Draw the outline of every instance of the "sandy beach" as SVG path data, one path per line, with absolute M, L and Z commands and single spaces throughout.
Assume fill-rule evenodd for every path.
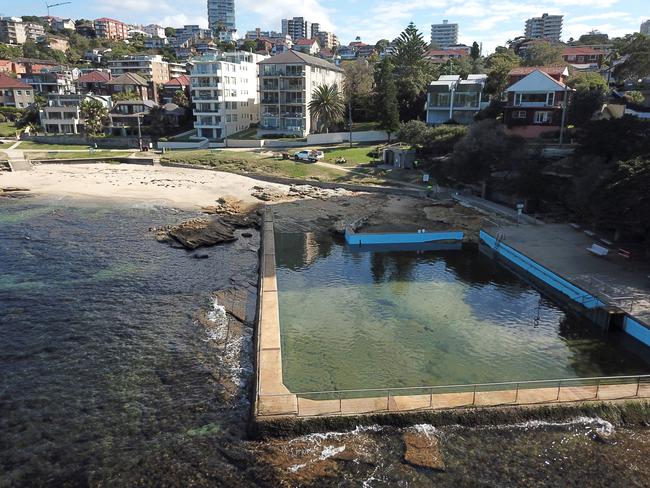
M 33 170 L 8 173 L 0 173 L 0 187 L 19 187 L 28 189 L 35 195 L 129 200 L 140 201 L 192 210 L 211 205 L 220 198 L 239 203 L 243 208 L 259 204 L 260 200 L 252 196 L 255 187 L 263 187 L 278 194 L 287 193 L 289 186 L 265 183 L 249 178 L 229 173 L 157 166 L 96 163 L 98 164 L 52 165 L 35 165 Z

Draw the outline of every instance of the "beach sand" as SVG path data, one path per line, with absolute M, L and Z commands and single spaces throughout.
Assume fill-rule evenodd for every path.
M 281 194 L 287 194 L 289 187 L 285 185 L 265 183 L 246 177 L 224 172 L 140 165 L 96 163 L 97 164 L 35 165 L 32 171 L 21 171 L 10 173 L 0 173 L 0 187 L 19 187 L 28 189 L 35 195 L 109 199 L 127 201 L 145 201 L 149 203 L 191 210 L 214 204 L 220 198 L 239 203 L 242 207 L 253 206 L 262 202 L 251 195 L 257 185 Z

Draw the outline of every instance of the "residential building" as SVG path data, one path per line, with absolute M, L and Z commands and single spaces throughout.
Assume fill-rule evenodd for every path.
M 557 131 L 561 125 L 563 110 L 571 101 L 572 90 L 564 82 L 568 76 L 568 69 L 564 68 L 564 71 L 559 74 L 552 75 L 540 68 L 534 69 L 527 74 L 522 73 L 520 67 L 514 74 L 512 69 L 509 78 L 519 80 L 507 87 L 507 101 L 504 113 L 504 122 L 508 128 L 508 132 L 514 134 L 529 138 L 537 137 L 546 132 Z
M 190 90 L 191 80 L 189 76 L 185 74 L 170 80 L 162 86 L 162 92 L 161 103 L 168 103 L 173 102 L 174 95 L 179 91 L 183 91 L 187 97 L 188 101 L 191 99 Z
M 424 57 L 428 60 L 434 63 L 445 63 L 452 59 L 460 59 L 469 55 L 465 50 L 459 49 L 460 50 L 452 49 L 431 49 L 426 51 Z
M 432 24 L 431 29 L 431 44 L 435 45 L 441 48 L 445 48 L 458 42 L 459 26 L 457 23 L 449 23 L 448 20 L 443 20 L 442 24 Z
M 112 60 L 108 62 L 108 66 L 113 76 L 119 76 L 126 73 L 136 73 L 148 80 L 152 81 L 157 85 L 166 83 L 170 78 L 170 70 L 169 63 L 163 60 L 162 55 L 127 55 L 118 60 Z M 184 74 L 184 67 L 182 71 Z
M 108 39 L 128 39 L 128 25 L 120 21 L 108 18 L 101 18 L 94 21 L 94 28 L 97 37 Z
M 650 36 L 650 20 L 647 20 L 643 22 L 642 21 L 639 32 L 642 34 Z
M 75 21 L 71 19 L 65 19 L 56 17 L 51 20 L 50 24 L 53 30 L 57 32 L 60 32 L 64 30 L 75 30 L 76 28 Z
M 308 54 L 315 55 L 319 53 L 320 47 L 316 39 L 299 39 L 294 45 L 294 50 Z
M 29 73 L 21 76 L 21 80 L 32 86 L 36 94 L 45 95 L 52 93 L 65 94 L 73 93 L 77 90 L 74 82 L 80 73 L 75 67 L 75 71 L 63 69 L 53 70 L 44 70 L 40 72 Z
M 565 66 L 533 66 L 531 67 L 517 67 L 509 71 L 508 76 L 508 86 L 512 85 L 524 78 L 535 71 L 542 71 L 556 80 L 563 83 L 569 78 L 569 69 Z
M 313 37 L 317 39 L 320 47 L 322 48 L 333 49 L 340 45 L 338 38 L 334 33 L 325 31 L 318 31 Z
M 194 107 L 193 111 L 197 136 L 217 140 L 225 138 L 247 128 L 253 123 L 257 123 L 259 119 L 258 62 L 264 60 L 267 56 L 241 51 L 212 53 L 193 59 L 194 66 L 191 71 L 191 96 Z
M 97 64 L 101 63 L 104 56 L 113 51 L 109 47 L 104 49 L 93 49 L 84 53 L 84 59 L 93 63 Z
M 604 52 L 590 47 L 565 47 L 562 52 L 562 56 L 563 60 L 574 68 L 579 71 L 598 71 L 602 64 L 604 57 Z
M 427 90 L 426 120 L 427 124 L 433 125 L 451 122 L 466 124 L 472 123 L 476 114 L 489 104 L 483 93 L 487 78 L 486 74 L 469 74 L 465 80 L 458 75 L 441 75 L 437 81 L 431 82 Z
M 45 36 L 45 28 L 40 24 L 32 22 L 24 23 L 26 38 L 33 41 L 37 41 L 42 40 Z
M 15 44 L 17 45 L 24 44 L 27 39 L 27 37 L 25 25 L 20 17 L 0 17 L 0 42 L 8 44 Z
M 263 31 L 258 27 L 253 30 L 247 31 L 246 36 L 245 34 L 245 39 L 250 40 L 255 40 L 265 38 L 273 39 L 274 38 L 286 38 L 291 36 L 286 35 L 281 32 L 271 31 Z
M 526 20 L 525 27 L 525 37 L 529 39 L 545 39 L 555 41 L 560 41 L 562 31 L 563 15 L 551 15 L 544 13 L 541 17 L 537 17 Z
M 167 62 L 169 73 L 169 80 L 183 75 L 187 75 L 189 72 L 186 63 Z M 202 47 L 202 44 L 198 44 L 197 50 Z M 206 44 L 209 45 L 211 44 Z
M 160 38 L 166 38 L 165 30 L 162 26 L 155 24 L 151 24 L 143 27 L 142 29 L 149 37 Z
M 109 80 L 105 83 L 111 96 L 116 93 L 129 92 L 133 92 L 142 100 L 149 100 L 149 98 L 154 98 L 149 96 L 149 83 L 141 76 L 135 73 L 125 73 Z
M 97 95 L 109 95 L 109 89 L 107 85 L 111 78 L 110 72 L 95 70 L 88 73 L 83 74 L 76 80 L 77 92 L 83 94 L 91 93 Z
M 169 41 L 166 37 L 152 37 L 144 39 L 144 45 L 145 49 L 162 49 L 168 45 Z
M 113 136 L 137 136 L 141 134 L 143 128 L 150 126 L 150 113 L 153 108 L 159 105 L 152 100 L 126 100 L 116 102 L 109 113 L 110 123 L 108 130 L 109 134 Z
M 221 32 L 232 33 L 236 32 L 235 11 L 235 0 L 207 0 L 208 16 L 208 24 L 214 35 L 218 38 Z
M 96 33 L 95 29 L 94 24 L 85 23 L 81 24 L 80 24 L 75 27 L 75 31 L 80 35 L 85 37 L 92 38 L 96 37 Z
M 181 28 L 177 28 L 175 31 L 175 37 L 172 41 L 172 45 L 175 47 L 179 47 L 187 41 L 192 40 L 212 37 L 212 31 L 209 29 L 204 29 L 197 25 L 185 25 Z
M 343 81 L 343 71 L 335 65 L 325 60 L 292 50 L 264 60 L 259 63 L 260 94 L 261 100 L 260 133 L 267 133 L 290 134 L 304 136 L 311 132 L 315 122 L 312 118 L 309 108 L 313 91 L 319 85 L 336 85 L 341 89 Z
M 338 51 L 338 54 L 341 60 L 352 60 L 356 59 L 357 55 L 357 51 L 355 48 L 348 46 L 341 46 Z
M 291 19 L 282 19 L 282 34 L 291 36 L 292 40 L 295 42 L 300 39 L 311 38 L 312 24 L 304 19 L 304 17 L 294 17 Z
M 34 103 L 34 91 L 32 86 L 21 80 L 15 79 L 4 73 L 0 73 L 0 106 L 20 108 L 26 108 Z
M 94 100 L 99 102 L 110 111 L 112 105 L 111 98 L 106 96 L 74 94 L 49 94 L 47 105 L 39 111 L 41 124 L 45 132 L 49 134 L 78 134 L 84 132 L 84 122 L 81 116 L 81 106 L 84 100 Z

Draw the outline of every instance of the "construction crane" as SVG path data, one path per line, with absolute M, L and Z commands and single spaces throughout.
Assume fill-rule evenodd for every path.
M 64 2 L 52 4 L 48 4 L 46 3 L 47 11 L 47 15 L 49 18 L 50 14 L 50 8 L 51 8 L 68 4 L 69 4 L 73 3 L 69 1 L 65 2 Z

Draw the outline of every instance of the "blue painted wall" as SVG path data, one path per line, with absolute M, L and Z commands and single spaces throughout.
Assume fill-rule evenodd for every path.
M 625 316 L 623 327 L 624 331 L 638 340 L 644 343 L 645 345 L 650 346 L 650 329 L 640 321 L 628 315 Z
M 462 241 L 464 234 L 463 232 L 436 232 L 414 233 L 374 233 L 370 234 L 364 233 L 355 233 L 346 231 L 346 243 L 352 245 L 365 245 L 412 244 L 442 241 Z
M 545 283 L 574 301 L 589 309 L 600 307 L 605 305 L 604 303 L 575 285 L 529 258 L 523 254 L 501 242 L 497 243 L 496 239 L 485 231 L 480 231 L 480 238 L 486 245 L 493 249 L 503 257 L 518 266 Z

